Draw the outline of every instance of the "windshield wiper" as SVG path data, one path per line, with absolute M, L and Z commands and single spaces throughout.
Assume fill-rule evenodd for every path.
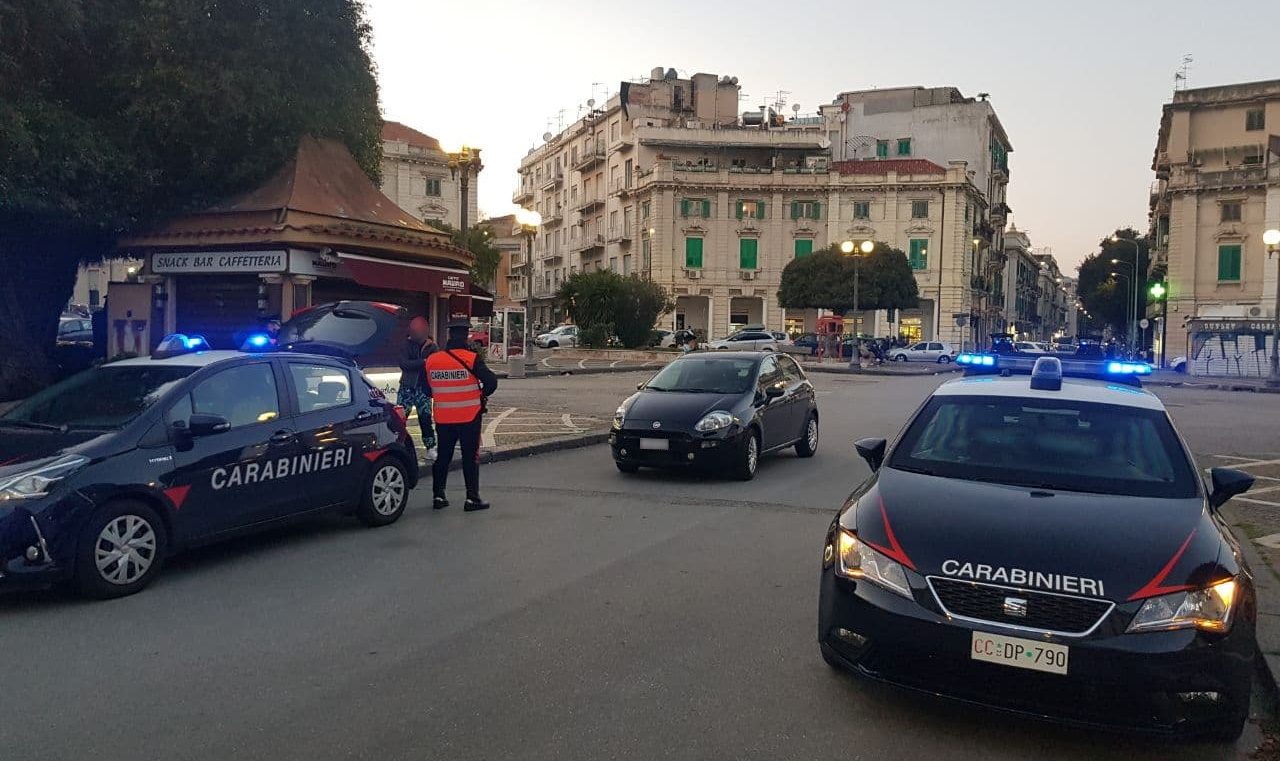
M 650 385 L 646 385 L 642 390 L 650 390 L 654 391 L 663 392 L 670 391 L 670 389 L 663 387 Z
M 892 466 L 893 469 L 916 474 L 939 477 L 941 475 L 935 471 L 925 468 L 906 466 L 896 464 Z
M 0 426 L 5 426 L 30 429 L 35 430 L 43 430 L 61 433 L 65 433 L 70 429 L 66 424 L 59 425 L 55 425 L 22 420 L 16 420 L 0 419 Z

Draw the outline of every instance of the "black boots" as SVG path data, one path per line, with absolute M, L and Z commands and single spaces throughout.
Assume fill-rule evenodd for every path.
M 487 501 L 485 501 L 478 496 L 468 496 L 465 501 L 464 506 L 464 512 L 476 511 L 489 509 L 490 505 Z
M 449 503 L 446 497 L 442 495 L 434 495 L 432 509 L 437 510 L 445 508 L 449 506 Z

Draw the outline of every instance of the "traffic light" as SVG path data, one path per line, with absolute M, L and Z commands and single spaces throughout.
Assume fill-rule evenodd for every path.
M 1167 290 L 1164 284 L 1160 282 L 1156 282 L 1149 287 L 1149 292 L 1153 299 L 1157 301 L 1163 300 L 1163 299 L 1167 292 Z

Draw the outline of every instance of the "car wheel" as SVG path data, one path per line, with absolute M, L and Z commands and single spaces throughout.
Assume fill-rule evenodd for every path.
M 810 412 L 807 419 L 801 439 L 796 443 L 796 451 L 798 456 L 807 458 L 815 455 L 819 441 L 819 429 L 817 416 Z
M 625 474 L 636 474 L 640 469 L 638 465 L 615 460 L 615 464 L 618 470 Z
M 938 364 L 947 364 L 951 362 L 951 356 L 944 354 L 937 359 Z
M 167 536 L 163 522 L 155 511 L 144 503 L 127 500 L 109 504 L 95 514 L 85 527 L 78 546 L 74 577 L 76 589 L 85 596 L 101 599 L 106 599 L 131 595 L 144 589 L 159 574 L 167 549 Z
M 546 347 L 546 348 L 551 349 L 558 348 L 560 344 L 556 341 L 548 341 Z
M 404 466 L 394 456 L 384 456 L 375 463 L 365 486 L 361 504 L 356 513 L 357 518 L 367 525 L 373 527 L 388 525 L 398 520 L 402 515 L 407 504 L 409 488 Z
M 899 354 L 894 357 L 894 361 L 901 362 L 907 362 L 908 360 L 907 356 L 903 354 Z
M 760 451 L 760 436 L 753 428 L 744 439 L 740 447 L 736 464 L 734 468 L 734 477 L 739 480 L 748 481 L 754 478 L 758 470 Z

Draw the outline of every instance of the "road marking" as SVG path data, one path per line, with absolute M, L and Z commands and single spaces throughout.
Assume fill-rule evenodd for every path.
M 1255 504 L 1276 507 L 1280 507 L 1280 503 L 1254 499 L 1240 496 L 1236 496 L 1232 500 Z
M 540 364 L 546 367 L 550 368 L 551 366 L 550 361 L 552 357 L 550 355 L 545 357 L 540 360 Z
M 619 359 L 612 362 L 608 367 L 613 368 L 623 361 L 623 360 Z
M 1257 467 L 1280 464 L 1280 459 L 1266 460 L 1259 460 L 1234 456 L 1224 455 L 1215 455 L 1215 457 L 1226 459 L 1241 460 L 1241 462 L 1235 463 L 1235 467 L 1242 468 L 1246 468 Z
M 495 443 L 495 433 L 499 424 L 509 416 L 515 412 L 517 408 L 512 407 L 500 413 L 489 421 L 482 433 L 481 446 L 493 447 Z
M 1252 495 L 1256 495 L 1262 493 L 1280 491 L 1280 486 L 1273 486 L 1260 489 L 1250 489 L 1249 494 Z
M 579 360 L 578 367 L 581 369 L 587 369 L 586 364 L 586 358 Z

